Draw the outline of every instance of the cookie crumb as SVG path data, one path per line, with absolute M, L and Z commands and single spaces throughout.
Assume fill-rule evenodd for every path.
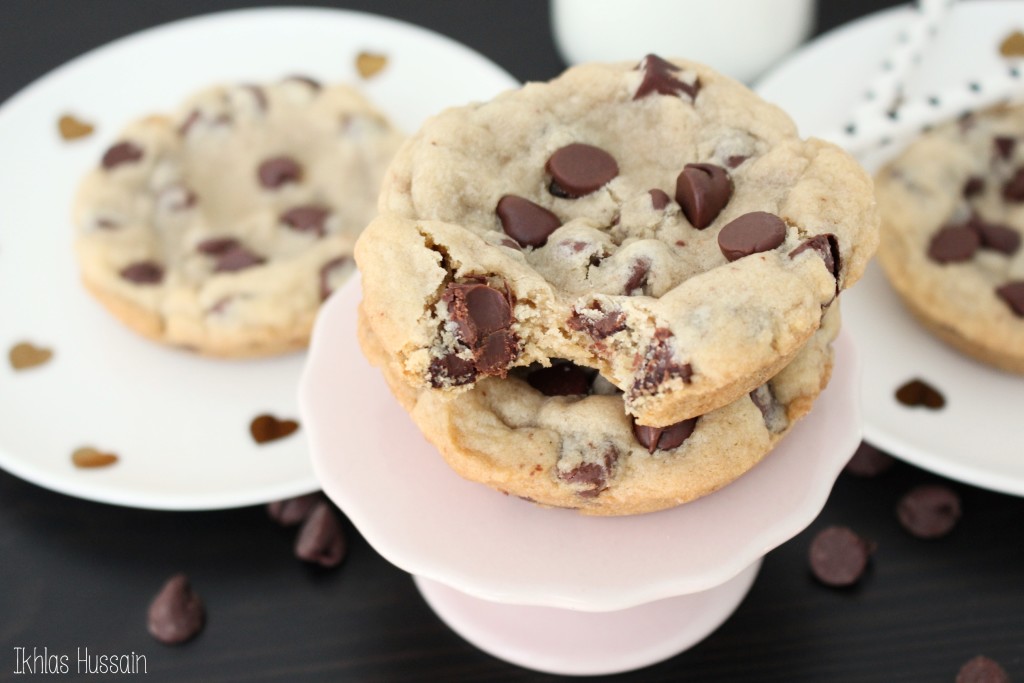
M 112 453 L 102 452 L 94 448 L 86 446 L 76 449 L 72 454 L 72 461 L 75 467 L 86 469 L 105 467 L 115 464 L 120 459 L 117 455 Z
M 13 346 L 9 352 L 9 360 L 10 364 L 14 370 L 18 371 L 35 367 L 42 365 L 50 361 L 53 356 L 53 350 L 42 347 L 38 347 L 29 342 L 21 342 Z
M 250 433 L 257 444 L 261 444 L 280 439 L 288 436 L 298 430 L 299 424 L 296 420 L 282 420 L 268 414 L 261 414 L 253 419 L 250 425 Z
M 81 120 L 74 116 L 69 114 L 64 114 L 58 120 L 58 130 L 61 137 L 64 141 L 69 141 L 87 137 L 93 133 L 95 129 L 94 125 Z
M 1024 34 L 1019 29 L 1007 35 L 1000 44 L 999 49 L 999 53 L 1005 57 L 1019 57 L 1024 56 Z
M 358 54 L 356 58 L 356 68 L 362 78 L 367 79 L 372 78 L 384 69 L 388 63 L 387 55 L 363 51 Z

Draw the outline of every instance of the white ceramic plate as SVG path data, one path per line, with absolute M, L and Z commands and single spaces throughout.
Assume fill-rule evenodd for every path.
M 860 441 L 859 370 L 854 348 L 846 332 L 837 339 L 834 376 L 812 411 L 762 463 L 727 487 L 687 505 L 652 514 L 613 518 L 590 518 L 569 510 L 545 509 L 460 478 L 425 439 L 389 391 L 383 378 L 362 356 L 353 329 L 362 291 L 355 277 L 329 299 L 318 318 L 300 390 L 300 404 L 316 471 L 324 491 L 341 507 L 372 546 L 397 567 L 487 601 L 594 611 L 618 610 L 716 587 L 735 577 L 769 551 L 804 529 L 820 513 L 836 477 Z
M 160 509 L 206 509 L 259 503 L 316 489 L 304 432 L 258 447 L 247 433 L 251 419 L 262 412 L 289 419 L 297 417 L 296 391 L 303 355 L 258 361 L 230 362 L 205 360 L 142 340 L 115 323 L 80 287 L 71 247 L 70 202 L 78 177 L 95 162 L 127 121 L 150 112 L 171 110 L 189 93 L 215 82 L 257 82 L 302 73 L 327 82 L 354 82 L 404 130 L 412 133 L 426 117 L 447 106 L 490 97 L 517 84 L 511 76 L 475 52 L 438 34 L 390 19 L 360 13 L 321 9 L 263 9 L 228 12 L 185 20 L 129 36 L 75 59 L 26 88 L 0 108 L 0 142 L 4 172 L 0 203 L 0 352 L 25 339 L 56 352 L 46 366 L 15 373 L 5 360 L 0 367 L 0 467 L 47 488 L 98 501 Z M 72 468 L 70 453 L 84 444 L 119 454 L 121 461 L 113 467 L 88 471 Z M 67 112 L 98 126 L 90 138 L 65 143 L 57 136 L 57 118 Z M 387 55 L 387 68 L 368 82 L 358 78 L 354 64 L 357 53 L 364 50 Z
M 1006 493 L 1024 495 L 1024 451 L 1021 447 L 1024 378 L 1003 374 L 955 352 L 929 334 L 910 317 L 876 265 L 871 265 L 863 280 L 843 296 L 844 327 L 850 330 L 864 358 L 863 396 L 866 439 L 914 464 L 951 478 Z M 824 134 L 845 119 L 911 13 L 906 7 L 871 15 L 815 40 L 768 75 L 759 83 L 758 92 L 793 115 L 804 135 Z M 996 46 L 1013 30 L 1024 28 L 1024 4 L 976 0 L 957 5 L 923 56 L 920 70 L 909 90 L 911 95 L 940 91 L 944 85 L 966 82 L 1002 65 Z M 895 400 L 894 391 L 911 378 L 921 378 L 939 389 L 948 401 L 941 411 L 905 407 Z M 895 150 L 867 155 L 862 161 L 872 171 Z

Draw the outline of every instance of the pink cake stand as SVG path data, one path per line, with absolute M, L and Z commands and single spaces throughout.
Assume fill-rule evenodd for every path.
M 729 617 L 746 595 L 766 553 L 803 530 L 820 512 L 839 473 L 860 442 L 859 374 L 855 350 L 845 332 L 837 340 L 834 376 L 812 411 L 761 464 L 722 490 L 682 507 L 647 515 L 593 519 L 568 510 L 544 509 L 458 477 L 424 438 L 390 393 L 380 373 L 362 357 L 355 334 L 356 308 L 362 293 L 357 277 L 330 298 L 318 320 L 300 389 L 300 404 L 315 471 L 324 490 L 382 556 L 411 575 L 430 607 L 456 632 L 483 651 L 521 666 L 551 673 L 583 675 L 613 673 L 639 668 L 673 656 L 701 641 Z

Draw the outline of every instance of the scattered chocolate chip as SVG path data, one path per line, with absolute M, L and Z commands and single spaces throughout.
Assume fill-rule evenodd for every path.
M 939 264 L 963 262 L 971 259 L 980 245 L 980 237 L 977 231 L 968 225 L 943 227 L 931 239 L 928 250 L 928 257 Z
M 735 169 L 747 160 L 750 156 L 740 155 L 731 155 L 726 159 L 726 163 L 727 167 L 731 169 Z
M 266 259 L 239 244 L 235 244 L 216 256 L 217 260 L 214 269 L 215 273 L 235 272 L 265 263 Z
M 673 351 L 668 342 L 674 335 L 667 328 L 656 328 L 652 341 L 648 347 L 643 358 L 639 360 L 634 383 L 631 389 L 631 394 L 651 393 L 658 390 L 663 384 L 673 378 L 679 378 L 688 383 L 693 375 L 691 366 L 687 363 L 681 364 L 676 361 Z
M 73 451 L 71 458 L 74 466 L 80 468 L 99 468 L 109 466 L 117 462 L 119 459 L 117 455 L 112 453 L 103 452 L 91 447 L 82 447 Z
M 362 51 L 356 57 L 356 69 L 362 78 L 368 79 L 376 75 L 384 69 L 387 65 L 388 60 L 386 55 Z
M 733 192 L 733 183 L 726 169 L 713 164 L 703 163 L 701 164 L 687 164 L 677 178 L 675 197 L 688 221 L 697 229 L 703 229 L 712 223 L 729 201 Z
M 60 117 L 58 121 L 58 130 L 62 139 L 69 141 L 86 137 L 92 134 L 94 130 L 94 126 L 71 115 L 65 114 Z
M 114 145 L 107 150 L 102 157 L 101 164 L 104 169 L 111 169 L 122 164 L 135 162 L 141 159 L 143 155 L 142 148 L 128 141 L 124 141 Z
M 877 476 L 891 469 L 895 462 L 894 458 L 872 446 L 866 442 L 862 442 L 845 467 L 844 471 L 856 477 L 868 478 Z
M 998 157 L 1003 160 L 1010 160 L 1016 146 L 1016 139 L 1008 136 L 997 136 L 993 138 L 993 143 L 994 149 Z
M 895 395 L 898 401 L 904 405 L 910 407 L 921 405 L 931 409 L 939 409 L 945 406 L 945 399 L 939 391 L 920 379 L 913 379 L 898 388 Z
M 685 93 L 693 100 L 695 100 L 700 87 L 699 79 L 691 85 L 681 81 L 673 75 L 680 71 L 679 67 L 653 54 L 649 54 L 637 65 L 637 70 L 643 71 L 643 78 L 634 96 L 634 100 L 640 99 L 656 92 L 663 95 L 677 96 Z
M 164 585 L 149 606 L 147 618 L 148 631 L 158 641 L 170 645 L 183 643 L 195 637 L 205 626 L 205 609 L 202 601 L 192 588 L 186 575 L 179 573 L 171 577 Z
M 670 201 L 670 198 L 667 193 L 658 188 L 649 190 L 653 210 L 660 211 L 665 209 Z
M 808 239 L 789 253 L 789 258 L 794 258 L 805 251 L 813 249 L 823 260 L 826 268 L 838 279 L 841 265 L 841 257 L 837 237 L 832 234 L 822 234 Z
M 972 227 L 978 232 L 981 247 L 994 250 L 1007 255 L 1013 255 L 1020 248 L 1021 234 L 1007 226 L 984 222 L 979 219 L 971 222 Z
M 836 587 L 850 586 L 858 581 L 863 575 L 870 557 L 874 550 L 873 545 L 847 527 L 831 526 L 819 532 L 812 541 L 809 552 L 810 567 L 815 577 L 825 585 Z
M 786 236 L 786 225 L 783 220 L 774 214 L 759 211 L 745 214 L 740 216 L 724 226 L 719 233 L 718 238 L 719 247 L 727 260 L 732 261 L 757 253 L 771 250 L 782 244 Z
M 589 393 L 591 380 L 590 375 L 586 370 L 571 363 L 560 363 L 532 371 L 526 378 L 529 385 L 546 396 L 561 396 L 584 395 Z
M 318 491 L 308 494 L 283 500 L 275 501 L 267 504 L 266 509 L 268 516 L 279 525 L 286 527 L 298 525 L 306 519 L 316 504 L 324 499 Z
M 473 360 L 464 359 L 456 353 L 450 353 L 444 356 L 432 359 L 428 371 L 432 387 L 439 388 L 447 385 L 454 386 L 460 386 L 474 381 L 477 376 L 476 368 Z
M 196 251 L 202 254 L 210 256 L 221 256 L 231 250 L 239 246 L 239 242 L 235 238 L 229 237 L 214 237 L 203 240 L 196 244 Z
M 276 189 L 285 184 L 299 182 L 302 178 L 302 168 L 293 158 L 285 156 L 271 158 L 264 161 L 259 165 L 257 173 L 261 186 L 267 189 Z
M 551 155 L 546 164 L 545 168 L 559 188 L 570 198 L 577 198 L 591 193 L 601 188 L 618 175 L 619 171 L 618 164 L 610 154 L 599 148 L 585 143 L 573 143 L 559 149 Z
M 949 487 L 939 484 L 926 484 L 914 487 L 900 499 L 897 508 L 897 515 L 902 526 L 911 534 L 919 538 L 928 539 L 940 538 L 951 532 L 961 515 L 961 507 L 958 495 Z
M 568 471 L 558 470 L 558 477 L 568 483 L 588 486 L 576 494 L 583 498 L 594 498 L 607 489 L 607 481 L 619 457 L 618 450 L 610 444 L 604 452 L 604 456 L 601 462 L 586 462 Z
M 504 232 L 517 241 L 519 245 L 536 247 L 543 246 L 550 235 L 561 226 L 561 222 L 554 213 L 524 198 L 514 195 L 505 195 L 499 201 L 496 208 L 496 212 L 502 225 Z
M 54 352 L 50 349 L 42 347 L 38 347 L 29 342 L 20 342 L 11 347 L 8 354 L 10 364 L 13 369 L 18 371 L 40 366 L 50 361 Z
M 995 290 L 998 297 L 1004 301 L 1018 317 L 1024 317 L 1024 280 L 1020 281 L 1013 281 L 999 287 Z
M 1002 191 L 1002 196 L 1006 201 L 1019 202 L 1024 201 L 1024 166 L 1017 169 L 1012 177 L 1003 184 Z
M 582 310 L 574 310 L 567 323 L 568 328 L 577 331 L 586 331 L 596 342 L 601 340 L 625 329 L 625 314 L 620 311 L 604 311 L 596 302 Z
M 252 420 L 250 426 L 250 433 L 257 444 L 262 444 L 286 437 L 297 431 L 299 427 L 299 422 L 292 420 L 281 420 L 269 414 L 261 414 Z
M 306 562 L 318 564 L 323 567 L 336 567 L 344 560 L 347 549 L 346 538 L 341 524 L 332 507 L 325 501 L 319 501 L 304 521 L 296 539 L 294 550 L 296 557 Z
M 326 231 L 325 226 L 326 220 L 331 212 L 329 208 L 317 205 L 304 205 L 291 208 L 283 213 L 279 220 L 293 230 L 300 232 L 312 233 L 318 237 L 323 237 Z
M 1010 677 L 1004 668 L 997 662 L 987 657 L 980 655 L 967 661 L 959 670 L 954 683 L 1010 683 Z M 1024 54 L 1024 36 L 1018 33 L 1021 37 L 1021 50 L 1019 54 Z
M 349 261 L 348 257 L 344 256 L 340 256 L 326 262 L 321 268 L 319 274 L 319 290 L 321 301 L 326 300 L 340 285 L 340 280 L 344 272 L 344 268 Z
M 982 177 L 976 176 L 970 176 L 964 184 L 962 191 L 963 198 L 970 198 L 979 195 L 984 191 L 985 185 L 985 181 Z
M 635 419 L 631 416 L 633 434 L 639 443 L 648 448 L 649 452 L 653 454 L 656 450 L 671 450 L 681 446 L 693 432 L 699 418 L 695 417 L 664 427 L 653 427 L 636 424 Z
M 286 81 L 294 81 L 303 83 L 307 85 L 313 90 L 318 91 L 322 89 L 322 84 L 317 80 L 306 75 L 295 74 L 289 76 L 284 79 Z
M 119 274 L 122 278 L 135 284 L 144 285 L 152 285 L 161 283 L 164 275 L 164 268 L 159 264 L 152 261 L 144 261 L 131 264 L 121 270 Z
M 642 294 L 644 289 L 647 285 L 647 280 L 651 265 L 650 259 L 644 258 L 640 258 L 634 262 L 631 269 L 629 278 L 626 283 L 624 289 L 625 294 L 632 295 L 635 293 Z

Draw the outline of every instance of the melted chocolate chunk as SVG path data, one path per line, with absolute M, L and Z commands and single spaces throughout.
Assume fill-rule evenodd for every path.
M 1007 255 L 1013 255 L 1019 249 L 1021 242 L 1021 235 L 1012 228 L 998 224 L 986 223 L 976 218 L 971 225 L 978 232 L 981 247 L 994 250 Z
M 984 191 L 985 185 L 985 181 L 982 177 L 976 176 L 971 176 L 965 183 L 962 190 L 962 194 L 964 198 L 971 198 L 980 194 Z
M 214 269 L 214 273 L 235 272 L 265 263 L 266 259 L 241 245 L 236 243 L 216 256 L 216 263 Z
M 822 234 L 808 239 L 789 253 L 790 258 L 794 258 L 805 251 L 813 249 L 823 260 L 826 268 L 838 279 L 841 268 L 841 260 L 837 237 L 832 234 Z
M 432 359 L 429 368 L 429 375 L 432 387 L 439 388 L 447 385 L 459 386 L 473 382 L 476 378 L 477 374 L 474 362 L 460 357 L 454 353 L 442 357 Z
M 624 290 L 626 295 L 643 294 L 644 289 L 647 285 L 647 280 L 651 265 L 650 259 L 645 258 L 641 258 L 635 261 L 631 269 L 629 278 L 625 285 Z
M 671 450 L 681 446 L 693 432 L 699 418 L 695 417 L 664 427 L 652 427 L 640 425 L 631 417 L 633 433 L 638 442 L 648 449 L 652 454 L 657 450 Z
M 664 210 L 670 201 L 670 198 L 667 193 L 659 189 L 651 189 L 649 192 L 653 209 L 659 211 Z
M 196 245 L 196 250 L 200 253 L 211 256 L 220 256 L 239 245 L 238 239 L 228 237 L 215 237 L 203 240 Z
M 561 363 L 544 368 L 540 368 L 531 372 L 527 377 L 527 382 L 536 390 L 547 396 L 561 396 L 584 395 L 589 393 L 591 381 L 590 372 L 572 363 Z
M 677 178 L 675 197 L 688 221 L 697 229 L 703 229 L 710 225 L 730 200 L 733 190 L 733 183 L 726 169 L 713 164 L 703 163 L 701 164 L 687 164 Z
M 692 367 L 687 363 L 681 364 L 677 362 L 668 341 L 674 335 L 666 328 L 657 328 L 652 341 L 638 367 L 631 391 L 634 394 L 655 392 L 664 383 L 675 377 L 681 378 L 685 382 L 689 382 L 692 375 Z
M 869 558 L 874 550 L 874 546 L 847 527 L 830 526 L 818 533 L 813 540 L 809 552 L 809 561 L 812 572 L 817 579 L 828 586 L 839 587 L 849 586 L 857 582 L 865 572 Z
M 293 158 L 286 156 L 280 156 L 265 160 L 258 167 L 257 174 L 260 185 L 267 189 L 276 189 L 288 183 L 298 183 L 302 178 L 302 168 Z
M 1024 317 L 1024 280 L 1010 282 L 1001 286 L 995 290 L 998 297 L 1006 303 L 1017 317 Z
M 539 247 L 544 245 L 550 235 L 561 226 L 561 222 L 554 213 L 524 198 L 514 195 L 505 195 L 499 200 L 496 211 L 504 231 L 520 245 L 525 246 Z
M 968 225 L 943 227 L 933 236 L 928 249 L 928 257 L 940 264 L 963 262 L 971 259 L 980 245 L 981 240 L 978 232 Z
M 1008 136 L 996 136 L 993 140 L 994 151 L 999 158 L 1003 160 L 1009 160 L 1013 154 L 1016 144 L 1016 139 Z
M 1005 201 L 1018 202 L 1024 201 L 1024 166 L 1017 169 L 1012 177 L 1003 184 L 1002 191 L 1002 195 Z
M 774 214 L 759 211 L 745 214 L 740 216 L 724 226 L 719 233 L 718 240 L 721 251 L 730 262 L 746 256 L 774 249 L 784 242 L 786 235 L 786 225 L 783 220 Z
M 164 270 L 161 265 L 153 261 L 142 261 L 131 264 L 122 269 L 119 273 L 122 278 L 135 284 L 144 285 L 154 285 L 162 282 L 164 275 Z
M 609 336 L 625 329 L 625 314 L 621 311 L 604 311 L 595 301 L 585 310 L 598 312 L 596 316 L 575 310 L 567 322 L 569 328 L 576 331 L 585 331 L 596 341 L 602 340 Z
M 303 205 L 294 207 L 284 212 L 280 217 L 280 221 L 293 230 L 300 232 L 310 233 L 320 237 L 324 237 L 326 220 L 332 211 L 328 208 L 317 205 Z
M 101 164 L 103 168 L 108 170 L 123 164 L 136 162 L 143 157 L 143 149 L 127 140 L 114 145 L 107 150 L 102 157 Z
M 897 515 L 902 526 L 911 534 L 919 538 L 928 539 L 940 538 L 951 532 L 961 515 L 961 507 L 958 495 L 947 486 L 938 484 L 927 484 L 915 487 L 901 498 L 897 507 Z
M 601 188 L 617 176 L 619 172 L 618 164 L 610 154 L 598 147 L 581 143 L 574 143 L 558 149 L 548 160 L 545 168 L 566 198 L 577 198 L 591 193 Z
M 735 169 L 747 160 L 750 156 L 740 155 L 730 155 L 726 160 L 726 165 L 731 169 Z
M 590 462 L 584 463 L 566 472 L 558 470 L 558 477 L 567 483 L 584 485 L 589 487 L 576 493 L 581 497 L 586 498 L 594 498 L 607 489 L 607 481 L 619 457 L 618 450 L 613 446 L 609 445 L 606 450 L 602 462 Z
M 472 378 L 479 374 L 505 376 L 509 365 L 519 354 L 518 338 L 509 329 L 514 321 L 511 299 L 508 293 L 503 293 L 485 284 L 473 283 L 450 283 L 441 298 L 447 304 L 449 319 L 456 324 L 458 340 L 473 353 L 472 373 L 467 370 L 464 359 L 455 354 L 450 354 L 441 359 L 435 359 L 437 371 L 452 379 Z M 433 378 L 435 366 L 432 361 L 431 372 Z
M 672 96 L 678 96 L 684 93 L 694 101 L 700 88 L 700 81 L 696 81 L 691 85 L 679 80 L 675 75 L 681 69 L 670 62 L 650 53 L 637 65 L 637 70 L 643 71 L 643 78 L 634 96 L 634 100 L 640 99 L 654 93 Z
M 897 400 L 902 404 L 909 407 L 922 406 L 932 409 L 941 409 L 945 404 L 945 400 L 942 394 L 936 389 L 922 380 L 914 379 L 898 388 L 895 395 Z

